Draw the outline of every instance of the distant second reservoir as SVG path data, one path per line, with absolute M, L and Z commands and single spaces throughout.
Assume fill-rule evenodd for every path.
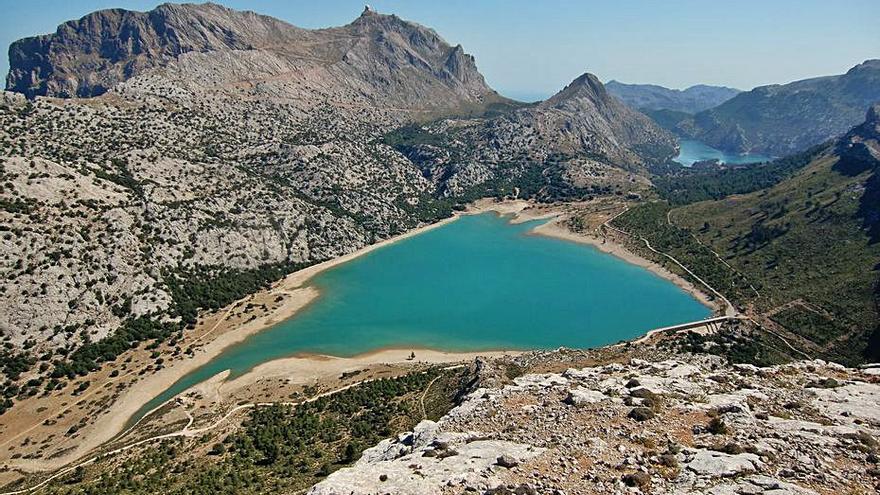
M 722 163 L 733 165 L 738 165 L 768 161 L 772 159 L 771 157 L 757 153 L 744 153 L 740 154 L 724 152 L 697 140 L 680 139 L 680 152 L 678 156 L 674 158 L 675 161 L 687 167 L 691 166 L 696 162 L 715 159 Z

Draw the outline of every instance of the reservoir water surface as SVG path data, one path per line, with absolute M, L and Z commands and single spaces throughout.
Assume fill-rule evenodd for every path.
M 773 159 L 768 156 L 756 153 L 745 153 L 741 154 L 724 152 L 697 140 L 680 139 L 680 152 L 678 156 L 673 159 L 677 162 L 688 167 L 699 161 L 715 159 L 722 163 L 734 165 L 763 162 Z
M 512 224 L 508 218 L 491 213 L 463 217 L 446 225 L 383 247 L 316 275 L 310 283 L 321 290 L 318 299 L 290 319 L 254 335 L 227 350 L 206 365 L 183 378 L 144 407 L 135 418 L 191 386 L 229 368 L 234 378 L 263 362 L 300 353 L 314 353 L 349 356 L 383 348 L 431 348 L 440 350 L 543 349 L 560 347 L 595 347 L 637 337 L 654 328 L 701 319 L 710 315 L 710 309 L 666 279 L 589 246 L 529 233 L 543 221 Z

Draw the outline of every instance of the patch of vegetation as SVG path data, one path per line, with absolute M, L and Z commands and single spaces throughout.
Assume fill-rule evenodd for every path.
M 11 348 L 11 344 L 7 343 L 5 349 L 0 349 L 0 370 L 4 378 L 0 384 L 0 415 L 4 414 L 7 410 L 13 406 L 13 398 L 36 394 L 36 388 L 42 381 L 30 381 L 23 386 L 17 384 L 21 375 L 30 370 L 37 360 L 27 352 L 16 352 Z
M 112 361 L 125 351 L 136 347 L 139 343 L 149 340 L 163 341 L 180 331 L 180 325 L 173 322 L 160 322 L 150 317 L 143 316 L 127 319 L 121 327 L 108 336 L 95 342 L 88 342 L 82 345 L 70 354 L 66 360 L 58 360 L 54 362 L 55 367 L 51 374 L 51 378 L 59 378 L 66 377 L 71 379 L 78 375 L 85 376 L 90 372 L 99 369 L 102 363 Z
M 671 255 L 680 261 L 697 275 L 719 291 L 735 304 L 742 304 L 750 300 L 754 295 L 748 281 L 718 259 L 712 251 L 698 242 L 689 231 L 668 223 L 667 218 L 670 208 L 666 202 L 652 202 L 636 206 L 614 220 L 613 225 L 632 235 L 647 239 L 656 250 Z M 679 268 L 663 257 L 656 260 L 666 265 L 673 271 L 680 272 Z M 635 248 L 643 249 L 645 245 L 636 243 Z M 647 256 L 655 258 L 650 251 L 644 250 Z
M 834 318 L 806 308 L 802 305 L 793 305 L 774 314 L 771 318 L 784 327 L 791 329 L 796 329 L 796 333 L 805 337 L 814 342 L 824 345 L 847 333 L 849 329 L 840 325 Z
M 200 266 L 191 270 L 182 270 L 166 274 L 165 281 L 173 297 L 172 319 L 162 319 L 154 315 L 127 317 L 121 327 L 106 337 L 94 342 L 86 342 L 63 359 L 55 360 L 51 378 L 83 376 L 100 368 L 101 364 L 112 361 L 127 350 L 137 347 L 140 343 L 150 340 L 162 342 L 175 335 L 180 335 L 184 328 L 195 326 L 199 310 L 217 310 L 247 295 L 268 287 L 271 283 L 294 271 L 304 268 L 309 264 L 286 263 L 265 265 L 254 269 L 242 270 Z M 113 310 L 119 316 L 124 317 L 130 314 L 131 301 L 127 299 Z
M 10 198 L 0 198 L 0 210 L 13 214 L 28 214 L 34 211 L 36 207 L 35 201 L 30 199 Z
M 282 263 L 278 264 L 269 264 L 250 269 L 234 269 L 218 267 L 199 266 L 188 270 L 182 269 L 172 273 L 165 273 L 165 282 L 171 293 L 174 303 L 174 314 L 180 317 L 184 325 L 194 325 L 197 319 L 199 309 L 216 310 L 257 291 L 268 288 L 269 284 L 288 274 L 306 267 L 310 263 Z
M 687 332 L 670 339 L 661 342 L 662 346 L 674 348 L 679 352 L 687 352 L 697 354 L 711 354 L 723 357 L 731 364 L 752 364 L 758 366 L 769 366 L 786 363 L 792 360 L 791 352 L 780 339 L 770 334 L 756 330 L 752 331 L 734 330 L 726 326 L 719 332 L 709 335 L 705 335 L 694 332 Z
M 419 401 L 428 384 L 433 382 L 432 391 L 443 393 L 445 386 L 434 389 L 442 381 L 453 383 L 461 379 L 457 372 L 432 369 L 426 372 L 362 383 L 344 391 L 296 406 L 272 405 L 255 408 L 240 429 L 218 441 L 207 439 L 166 441 L 157 447 L 148 447 L 118 464 L 109 459 L 51 484 L 45 489 L 46 493 L 64 495 L 80 494 L 93 495 L 131 494 L 210 495 L 270 493 L 294 493 L 304 490 L 336 470 L 357 460 L 364 448 L 410 429 L 422 419 Z M 447 397 L 445 408 L 452 407 Z
M 873 171 L 864 170 L 854 175 L 838 171 L 838 157 L 832 153 L 819 155 L 808 165 L 773 187 L 731 198 L 697 203 L 671 210 L 670 217 L 675 225 L 695 235 L 750 281 L 760 293 L 760 297 L 751 297 L 750 302 L 760 311 L 774 313 L 773 320 L 804 340 L 800 344 L 809 355 L 848 364 L 858 364 L 873 352 L 880 353 L 880 336 L 871 337 L 878 331 L 878 268 L 880 264 L 880 243 L 874 242 L 861 213 Z M 699 266 L 699 260 L 682 258 L 689 266 Z
M 119 158 L 112 158 L 110 161 L 112 166 L 110 171 L 98 168 L 92 169 L 93 173 L 99 178 L 113 182 L 120 186 L 130 190 L 141 198 L 144 194 L 142 185 L 138 180 L 134 178 L 125 161 Z
M 445 146 L 448 142 L 448 135 L 441 133 L 432 133 L 420 124 L 410 124 L 394 130 L 384 135 L 382 141 L 388 145 L 407 155 L 407 151 L 421 145 L 428 145 L 440 147 Z
M 799 153 L 767 163 L 752 164 L 718 169 L 709 169 L 676 167 L 673 172 L 655 177 L 652 181 L 661 197 L 673 205 L 684 205 L 706 200 L 717 200 L 735 194 L 744 194 L 771 187 L 794 174 L 831 147 L 831 143 L 824 143 Z

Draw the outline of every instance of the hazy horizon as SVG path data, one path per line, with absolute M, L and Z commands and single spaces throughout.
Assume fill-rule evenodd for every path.
M 440 5 L 392 0 L 372 1 L 372 7 L 433 28 L 452 45 L 461 44 L 475 59 L 490 86 L 507 96 L 522 100 L 542 99 L 554 93 L 583 72 L 593 72 L 604 82 L 612 79 L 629 84 L 653 84 L 679 89 L 698 84 L 727 86 L 747 90 L 760 85 L 785 83 L 805 78 L 842 73 L 863 60 L 880 57 L 880 33 L 870 21 L 880 15 L 880 2 L 853 0 L 841 5 L 821 2 L 785 0 L 769 4 L 752 0 L 737 3 L 735 8 L 719 3 L 705 4 L 691 0 L 672 2 L 604 2 L 587 4 L 570 1 L 532 3 L 524 0 L 472 2 L 453 0 Z M 2 73 L 8 73 L 8 45 L 23 37 L 54 32 L 57 25 L 100 9 L 116 7 L 145 11 L 163 2 L 152 0 L 73 0 L 62 3 L 40 0 L 8 5 L 0 24 L 0 43 L 5 45 L 0 62 Z M 252 10 L 308 29 L 347 24 L 363 10 L 363 1 L 337 0 L 323 2 L 222 0 L 215 2 L 240 10 Z

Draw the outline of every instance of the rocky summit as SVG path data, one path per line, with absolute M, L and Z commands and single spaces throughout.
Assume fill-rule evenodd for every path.
M 494 177 L 494 188 L 504 187 L 497 178 L 542 176 L 540 181 L 518 181 L 515 191 L 525 196 L 536 195 L 546 200 L 561 199 L 626 190 L 644 185 L 650 164 L 660 163 L 674 155 L 676 148 L 675 138 L 646 116 L 627 107 L 609 94 L 593 73 L 584 73 L 551 98 L 536 105 L 513 109 L 493 118 L 458 120 L 444 119 L 396 133 L 391 143 L 423 170 L 424 175 L 438 182 L 444 194 L 458 195 L 467 194 L 476 186 Z
M 174 80 L 183 80 L 206 90 L 238 92 L 317 103 L 326 101 L 363 106 L 392 106 L 401 110 L 452 111 L 501 99 L 486 84 L 472 58 L 459 46 L 450 46 L 432 30 L 392 15 L 381 15 L 367 8 L 354 22 L 341 27 L 316 30 L 301 29 L 268 16 L 236 11 L 216 4 L 164 4 L 147 13 L 116 9 L 99 11 L 61 25 L 55 33 L 16 41 L 10 48 L 10 69 L 6 88 L 29 96 L 90 97 L 103 94 L 122 82 L 152 72 Z
M 437 422 L 423 421 L 412 431 L 369 448 L 352 467 L 340 469 L 308 491 L 312 495 L 360 493 L 409 494 L 563 494 L 626 493 L 743 495 L 748 494 L 802 495 L 839 492 L 868 493 L 877 487 L 877 452 L 880 423 L 878 369 L 855 370 L 819 361 L 764 368 L 747 365 L 727 365 L 716 359 L 695 359 L 691 355 L 687 362 L 675 360 L 652 361 L 638 360 L 546 374 L 527 374 L 506 385 L 486 385 L 470 393 L 463 402 Z

